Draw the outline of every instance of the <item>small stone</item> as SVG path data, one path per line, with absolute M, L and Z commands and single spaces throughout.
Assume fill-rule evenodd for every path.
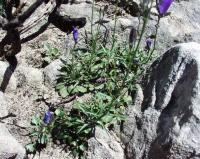
M 47 84 L 55 86 L 56 82 L 57 79 L 59 74 L 60 74 L 60 71 L 58 71 L 62 68 L 60 67 L 64 64 L 60 61 L 62 60 L 57 59 L 59 60 L 56 60 L 54 61 L 44 68 L 44 74 L 45 82 L 47 82 Z
M 121 26 L 121 28 L 125 28 L 133 26 L 133 22 L 129 19 L 125 18 L 119 18 L 118 20 Z

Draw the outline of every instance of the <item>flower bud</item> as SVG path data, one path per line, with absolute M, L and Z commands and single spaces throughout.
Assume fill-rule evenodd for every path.
M 78 28 L 77 27 L 73 27 L 73 38 L 76 44 L 78 41 Z
M 146 47 L 144 47 L 148 50 L 150 50 L 152 45 L 152 39 L 148 38 L 146 41 Z
M 133 28 L 130 30 L 129 39 L 129 43 L 131 47 L 134 45 L 137 39 L 137 32 L 135 28 Z

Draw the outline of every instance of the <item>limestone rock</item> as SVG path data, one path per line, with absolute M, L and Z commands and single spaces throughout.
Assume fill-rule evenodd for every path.
M 170 7 L 168 11 L 168 12 L 172 13 L 168 16 L 161 18 L 159 31 L 158 36 L 158 46 L 161 53 L 164 53 L 166 49 L 178 43 L 181 43 L 194 41 L 199 43 L 200 41 L 200 17 L 198 16 L 200 13 L 200 1 L 198 0 L 186 1 L 188 0 L 185 0 L 181 1 L 174 1 L 172 5 Z M 155 23 L 151 26 L 154 26 L 149 28 L 148 33 L 153 32 L 151 31 L 155 29 L 154 28 Z
M 16 139 L 12 136 L 11 135 L 7 129 L 3 124 L 0 124 L 0 158 L 3 159 L 24 159 L 25 157 L 25 150 L 22 146 L 22 145 L 19 144 Z
M 141 108 L 136 106 L 137 112 L 141 112 L 141 116 L 137 117 L 137 113 L 133 112 L 131 118 L 133 118 L 132 126 L 127 126 L 129 119 L 124 125 L 125 134 L 127 132 L 132 133 L 132 136 L 125 135 L 129 140 L 122 139 L 126 145 L 125 152 L 128 159 L 180 159 L 178 158 L 185 159 L 189 158 L 192 159 L 196 159 L 200 157 L 200 140 L 199 136 L 200 132 L 200 90 L 199 86 L 200 82 L 200 44 L 194 43 L 183 43 L 174 47 L 168 51 L 158 60 L 152 65 L 149 76 L 146 79 L 146 85 L 144 89 L 144 99 Z
M 143 93 L 142 88 L 138 85 L 136 86 L 137 90 L 135 93 L 134 98 L 134 104 L 128 107 L 126 111 L 126 116 L 128 116 L 127 120 L 123 123 L 123 133 L 120 133 L 120 129 L 118 127 L 114 128 L 116 129 L 115 132 L 119 135 L 117 136 L 121 135 L 120 136 L 123 141 L 123 142 L 125 146 L 128 142 L 129 144 L 130 139 L 132 136 L 134 131 L 132 130 L 137 130 L 137 126 L 139 126 L 139 121 L 141 117 L 142 112 L 141 111 L 141 105 L 143 101 Z
M 89 147 L 88 150 L 87 155 L 87 159 L 125 159 L 122 146 L 121 145 L 116 139 L 114 136 L 113 136 L 108 132 L 99 128 L 97 128 L 96 131 L 95 138 L 91 138 L 88 142 Z

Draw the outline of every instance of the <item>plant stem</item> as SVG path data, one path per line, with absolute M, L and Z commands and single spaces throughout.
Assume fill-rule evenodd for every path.
M 151 11 L 153 4 L 153 0 L 151 3 L 151 5 L 148 10 L 147 8 L 147 11 L 144 11 L 145 17 L 144 15 L 142 28 L 138 43 L 137 44 L 135 50 L 134 48 L 134 53 L 136 53 L 139 48 L 141 41 L 145 31 L 147 23 L 148 22 Z M 140 21 L 139 22 L 140 24 Z
M 145 64 L 148 63 L 151 58 L 152 55 L 156 48 L 156 44 L 158 31 L 159 27 L 160 20 L 160 16 L 158 16 L 158 20 L 155 26 L 156 28 L 155 36 L 154 41 L 153 49 L 151 51 L 149 56 L 146 61 L 141 64 Z
M 93 38 L 93 26 L 94 12 L 94 6 L 95 0 L 93 0 L 92 3 L 92 9 L 91 22 L 91 35 Z M 92 40 L 93 40 L 93 39 L 92 38 Z
M 112 42 L 111 51 L 114 47 L 115 43 L 115 36 L 116 30 L 117 18 L 117 14 L 116 16 L 117 12 L 118 6 L 118 0 L 115 6 L 115 10 L 114 23 L 114 28 L 112 38 Z

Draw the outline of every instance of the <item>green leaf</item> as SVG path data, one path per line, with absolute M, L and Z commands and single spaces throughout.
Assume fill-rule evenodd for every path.
M 79 148 L 81 151 L 85 151 L 87 149 L 85 145 L 83 144 L 82 143 L 79 147 Z
M 92 129 L 90 128 L 88 128 L 84 130 L 85 135 L 86 134 L 90 134 Z
M 67 89 L 70 94 L 75 88 L 75 87 L 76 86 L 72 85 L 67 88 Z
M 31 133 L 30 136 L 38 136 L 39 134 L 39 132 L 35 131 Z
M 47 134 L 43 134 L 40 140 L 40 143 L 43 144 L 47 144 L 47 143 L 49 140 L 49 138 Z
M 64 98 L 68 96 L 69 94 L 66 88 L 67 87 L 62 87 L 59 91 L 60 95 Z
M 44 48 L 46 51 L 50 51 L 51 49 L 51 45 L 48 43 L 47 42 L 44 46 Z
M 49 64 L 52 60 L 51 61 L 50 57 L 45 57 L 44 60 L 46 62 Z
M 76 146 L 78 144 L 76 143 L 78 142 L 74 141 L 70 143 L 72 144 L 70 145 Z
M 106 124 L 111 123 L 114 118 L 113 115 L 107 115 L 101 118 L 102 122 L 104 122 Z
M 55 110 L 55 115 L 61 117 L 63 117 L 65 115 L 64 111 L 58 108 L 58 109 Z
M 36 145 L 31 143 L 32 144 L 27 144 L 25 147 L 26 150 L 30 153 L 32 153 L 36 151 Z
M 89 124 L 84 124 L 79 130 L 77 133 L 78 134 L 85 129 L 88 125 Z
M 37 126 L 39 126 L 41 124 L 41 120 L 39 116 L 40 115 L 37 115 L 33 117 L 31 121 L 31 124 Z
M 65 83 L 59 83 L 56 85 L 56 89 L 59 90 L 64 87 L 65 87 Z
M 100 85 L 95 87 L 96 90 L 99 90 L 104 88 L 104 84 L 102 84 Z
M 97 121 L 97 123 L 101 128 L 105 128 L 105 124 L 101 121 Z
M 86 93 L 87 91 L 88 90 L 84 87 L 82 86 L 78 86 L 77 85 L 76 90 L 81 93 Z
M 95 86 L 91 84 L 89 84 L 89 90 L 92 91 L 94 90 Z
M 131 104 L 132 100 L 132 97 L 128 95 L 125 95 L 123 98 L 124 102 L 127 104 Z
M 56 56 L 59 55 L 59 50 L 56 48 L 52 48 L 52 54 Z

